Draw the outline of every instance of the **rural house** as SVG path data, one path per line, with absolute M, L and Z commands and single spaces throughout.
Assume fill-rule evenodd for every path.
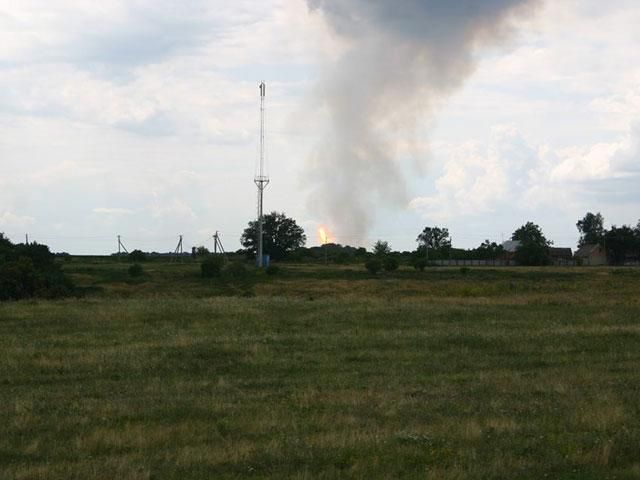
M 575 254 L 576 263 L 580 265 L 590 266 L 607 265 L 607 259 L 606 250 L 601 245 L 587 244 L 577 250 Z
M 502 243 L 502 247 L 504 248 L 503 259 L 506 265 L 517 265 L 514 259 L 516 251 L 520 246 L 522 244 L 519 240 L 509 240 Z
M 571 248 L 549 247 L 549 255 L 552 265 L 561 266 L 567 266 L 573 264 L 573 256 Z

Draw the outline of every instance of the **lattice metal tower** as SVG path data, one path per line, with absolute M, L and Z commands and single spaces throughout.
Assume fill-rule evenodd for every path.
M 259 84 L 260 98 L 260 143 L 259 164 L 254 181 L 258 190 L 257 215 L 258 213 L 258 244 L 257 253 L 258 267 L 263 268 L 263 199 L 264 191 L 269 183 L 269 178 L 266 172 L 264 162 L 265 164 L 265 106 L 266 86 L 264 81 Z

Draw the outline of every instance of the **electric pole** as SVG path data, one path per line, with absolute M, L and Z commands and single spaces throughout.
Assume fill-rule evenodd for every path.
M 219 233 L 217 230 L 216 232 L 213 236 L 214 242 L 214 254 L 217 254 L 219 249 L 221 254 L 225 254 L 224 248 L 223 248 Z
M 179 240 L 174 252 L 175 257 L 180 256 L 180 260 L 183 253 L 183 235 L 179 235 Z
M 119 235 L 117 236 L 118 244 L 118 257 L 120 257 L 122 250 L 123 252 L 128 254 L 129 252 L 121 241 L 121 236 Z

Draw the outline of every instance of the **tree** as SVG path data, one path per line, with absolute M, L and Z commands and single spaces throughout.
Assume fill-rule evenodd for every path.
M 374 255 L 379 257 L 384 256 L 385 256 L 391 253 L 391 249 L 387 241 L 378 240 L 374 245 L 373 250 Z
M 613 226 L 606 233 L 604 237 L 607 250 L 607 254 L 610 262 L 614 264 L 624 264 L 625 260 L 628 255 L 637 255 L 640 249 L 637 231 L 626 225 L 619 227 Z
M 4 233 L 0 232 L 0 260 L 2 260 L 7 253 L 12 249 L 13 245 L 10 240 L 6 237 L 5 238 Z M 640 226 L 640 221 L 639 224 Z
M 589 211 L 584 217 L 575 224 L 580 233 L 580 238 L 578 244 L 578 248 L 588 244 L 600 245 L 603 241 L 606 232 L 603 225 L 604 219 L 601 213 L 594 214 Z
M 423 231 L 418 236 L 416 240 L 421 246 L 428 246 L 429 249 L 438 250 L 451 247 L 451 240 L 448 229 L 435 226 L 436 227 L 425 227 Z
M 15 300 L 32 297 L 41 297 L 52 298 L 66 296 L 73 293 L 73 285 L 70 279 L 64 275 L 59 265 L 55 261 L 55 257 L 47 246 L 35 243 L 15 245 L 0 233 L 0 300 Z
M 547 265 L 550 261 L 549 248 L 552 243 L 546 239 L 540 227 L 532 222 L 528 222 L 516 230 L 512 235 L 512 240 L 516 240 L 520 242 L 520 246 L 516 250 L 514 258 L 520 265 Z
M 129 260 L 135 263 L 143 262 L 147 260 L 147 255 L 142 251 L 138 249 L 136 249 L 129 253 Z
M 447 255 L 451 248 L 451 240 L 448 229 L 435 226 L 433 227 L 425 227 L 415 240 L 419 243 L 418 250 L 426 251 L 426 255 L 430 255 L 434 258 L 445 256 Z
M 306 241 L 306 236 L 303 229 L 293 219 L 289 218 L 283 213 L 273 212 L 263 216 L 263 250 L 265 254 L 269 254 L 271 258 L 276 260 L 284 258 L 292 251 L 303 246 Z M 244 231 L 241 237 L 241 243 L 251 255 L 255 256 L 257 251 L 258 225 L 257 220 L 249 222 L 248 226 Z
M 472 252 L 473 256 L 479 259 L 484 260 L 493 260 L 499 258 L 504 252 L 504 248 L 500 245 L 495 242 L 491 242 L 487 239 L 477 248 Z

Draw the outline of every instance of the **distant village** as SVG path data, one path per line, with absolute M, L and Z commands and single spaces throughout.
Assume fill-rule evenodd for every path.
M 604 217 L 599 213 L 588 213 L 575 224 L 580 235 L 577 247 L 557 246 L 546 237 L 538 225 L 528 222 L 513 232 L 509 240 L 499 243 L 486 240 L 476 248 L 464 249 L 452 247 L 452 237 L 447 228 L 436 226 L 424 228 L 416 238 L 417 248 L 412 251 L 394 251 L 389 243 L 383 239 L 378 240 L 371 249 L 340 244 L 332 240 L 320 229 L 321 246 L 305 247 L 307 238 L 303 229 L 283 213 L 272 212 L 264 216 L 264 230 L 265 252 L 268 261 L 280 261 L 341 264 L 364 263 L 373 257 L 382 260 L 392 269 L 400 265 L 409 265 L 421 270 L 429 266 L 575 266 L 640 265 L 640 220 L 635 227 L 624 225 L 604 229 Z M 156 253 L 146 254 L 150 257 L 190 256 L 195 259 L 217 254 L 222 254 L 233 260 L 256 259 L 257 230 L 256 221 L 251 221 L 239 240 L 244 248 L 231 252 L 225 252 L 219 237 L 214 235 L 215 243 L 212 252 L 204 245 L 192 247 L 191 252 Z M 138 261 L 143 252 L 135 251 L 131 254 L 133 261 Z
M 635 227 L 627 225 L 613 226 L 609 229 L 604 229 L 604 217 L 599 213 L 588 213 L 575 224 L 581 236 L 576 249 L 566 246 L 557 246 L 547 239 L 539 226 L 530 221 L 513 232 L 511 239 L 500 244 L 486 240 L 478 248 L 462 249 L 453 247 L 451 237 L 447 228 L 435 226 L 425 228 L 416 239 L 418 245 L 415 251 L 393 252 L 386 241 L 380 240 L 375 244 L 371 253 L 364 250 L 332 243 L 317 247 L 296 249 L 291 256 L 302 261 L 313 258 L 346 263 L 350 260 L 368 255 L 390 256 L 398 258 L 399 263 L 409 263 L 421 269 L 427 266 L 540 266 L 544 265 L 571 266 L 640 265 L 640 220 Z

